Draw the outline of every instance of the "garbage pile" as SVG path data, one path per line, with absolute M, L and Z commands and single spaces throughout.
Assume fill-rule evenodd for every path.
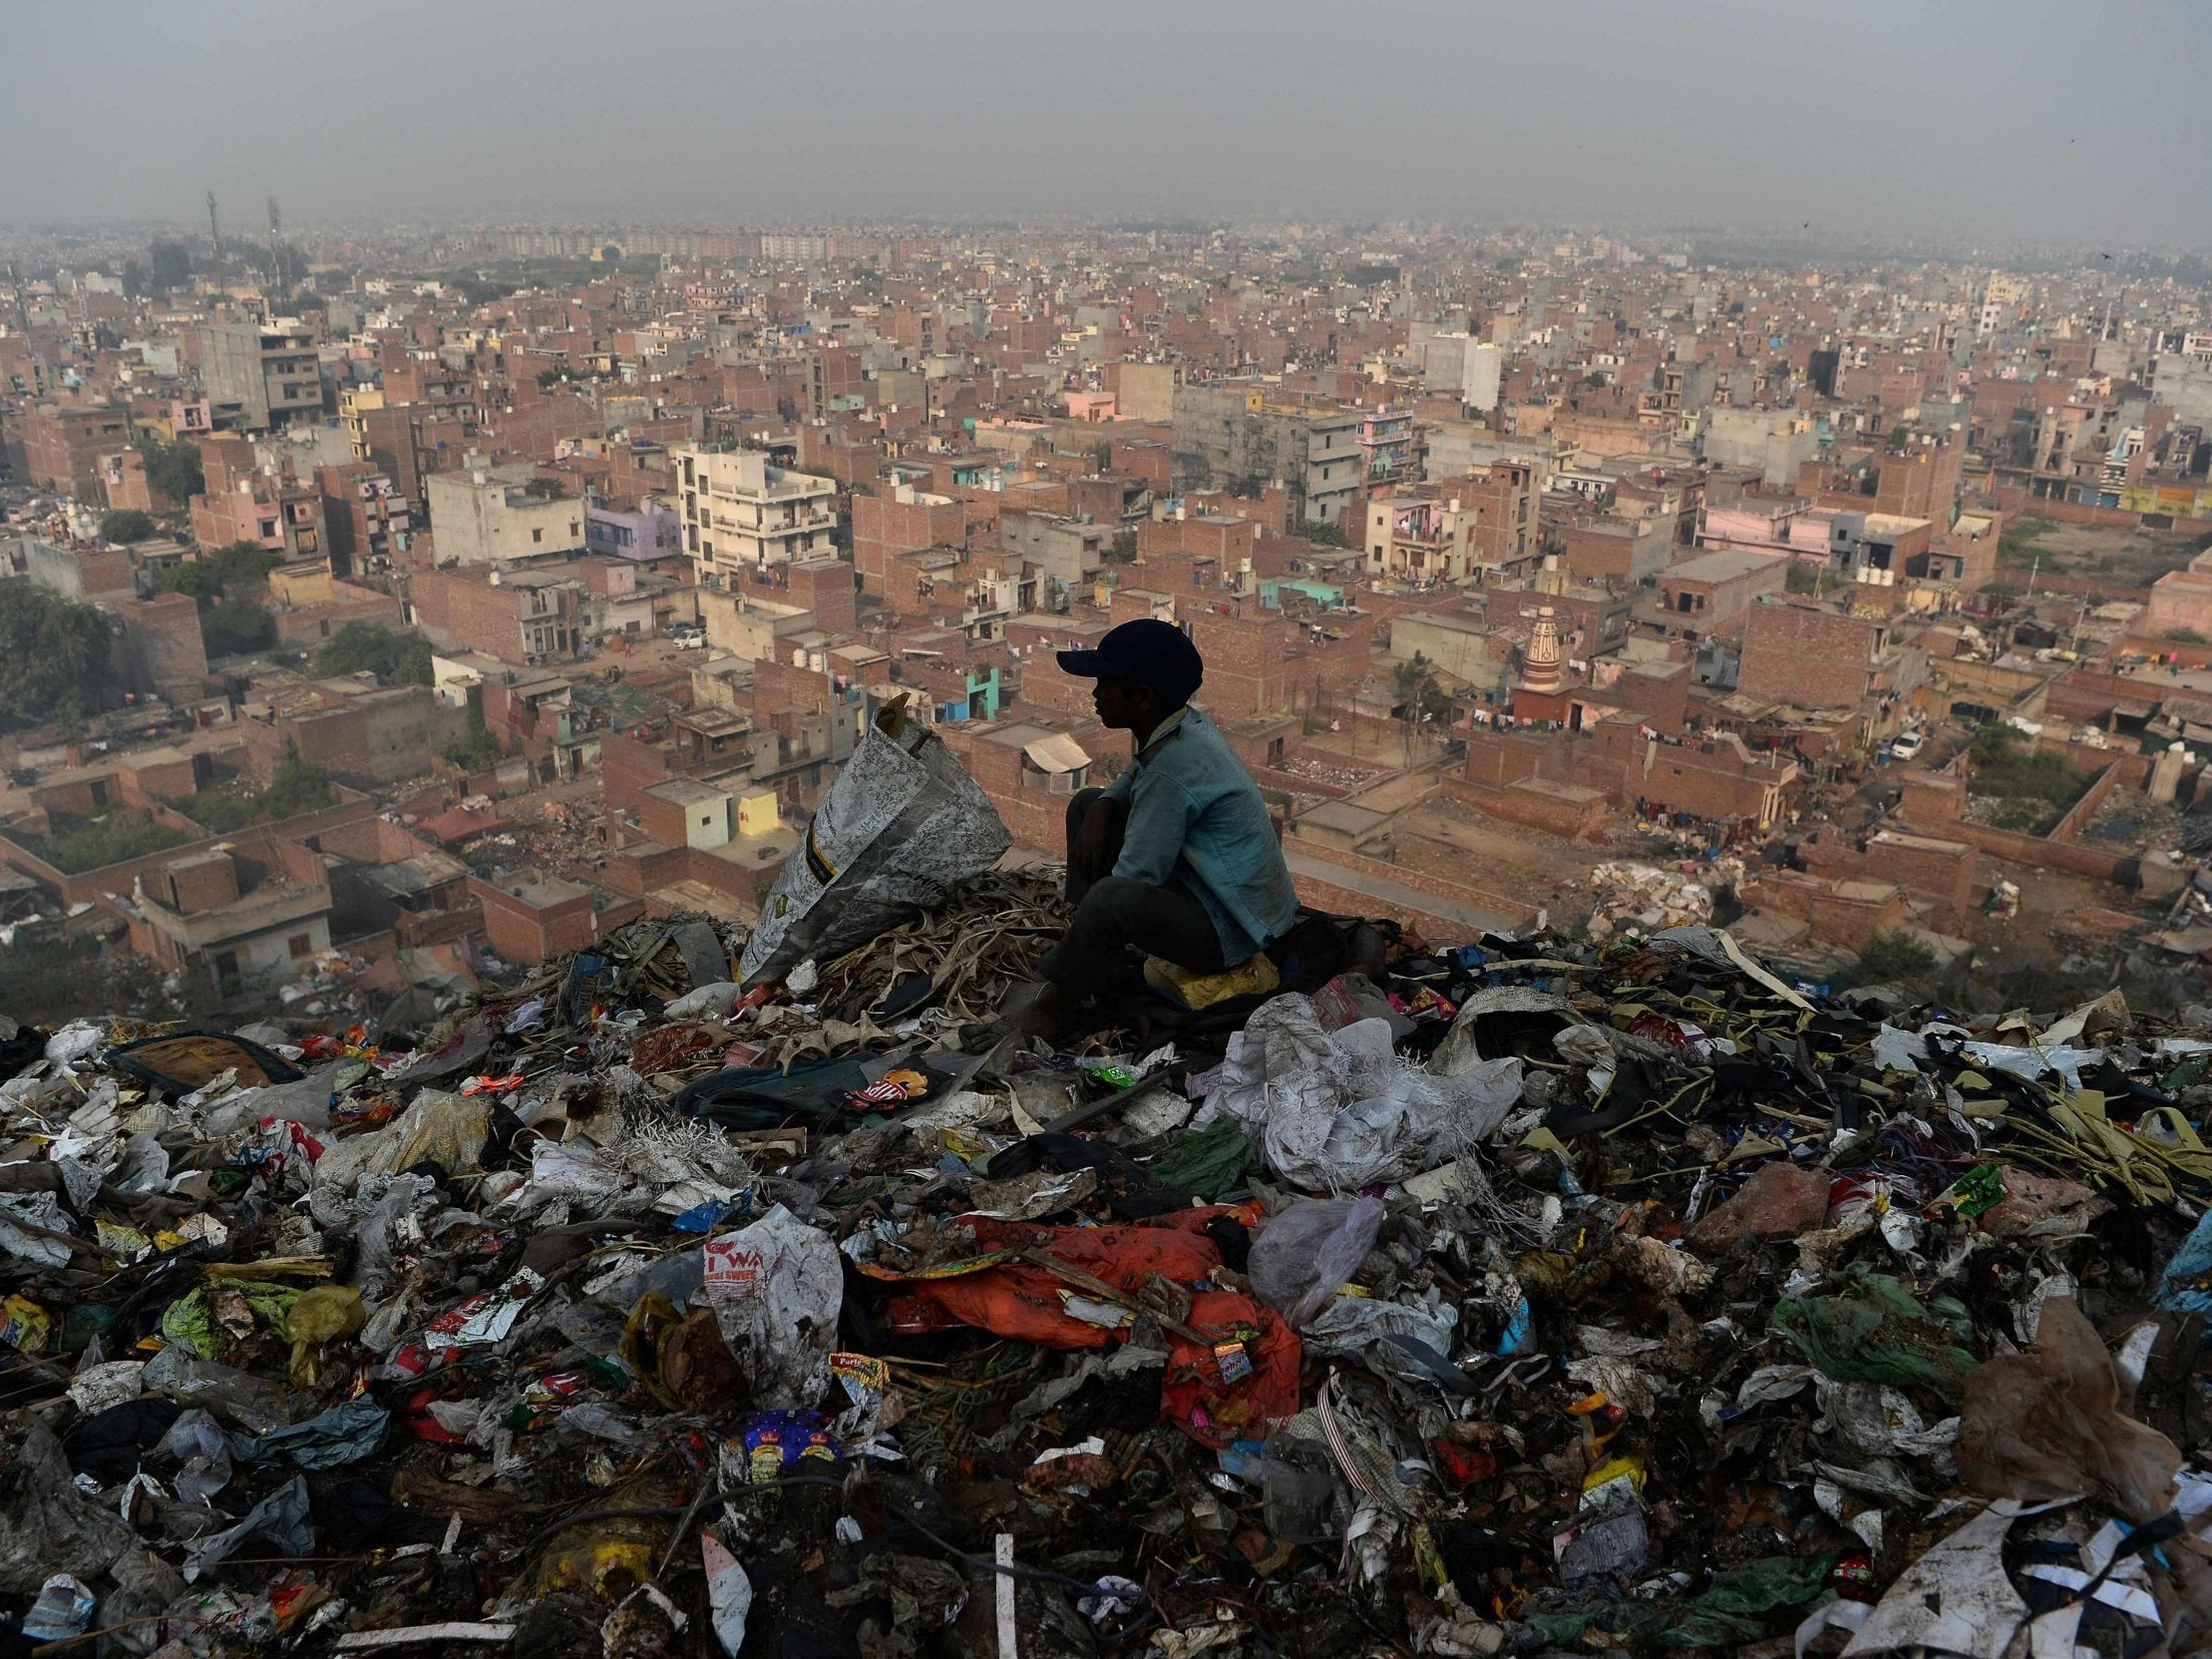
M 1733 886 L 1745 874 L 1741 858 L 1724 854 L 1708 862 L 1667 869 L 1638 862 L 1610 861 L 1596 866 L 1589 879 L 1595 895 L 1586 931 L 1591 938 L 1603 942 L 1625 933 L 1649 934 L 1667 928 L 1711 922 L 1715 916 L 1715 892 Z
M 996 1039 L 975 1018 L 1048 940 L 1056 910 L 1037 877 L 986 874 L 867 941 L 746 988 L 742 931 L 698 917 L 644 923 L 421 1028 L 147 1030 L 96 1018 L 0 1037 L 0 1611 L 37 1650 L 105 1654 L 1214 1655 L 1666 1651 L 2192 1653 L 2212 1642 L 2211 1476 L 2192 1460 L 2212 1437 L 2212 1034 L 2172 1031 L 2107 996 L 2063 1016 L 1961 1024 L 1940 1010 L 1804 997 L 1710 927 L 1670 927 L 1636 943 L 1492 936 L 1446 948 L 1382 925 L 1337 929 L 1269 992 L 1098 1034 L 1066 1052 Z

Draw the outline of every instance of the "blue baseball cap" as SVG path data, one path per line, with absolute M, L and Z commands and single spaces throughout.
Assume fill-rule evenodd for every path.
M 1091 678 L 1123 678 L 1145 685 L 1172 707 L 1181 705 L 1197 692 L 1203 681 L 1203 660 L 1197 648 L 1180 628 L 1160 619 L 1142 619 L 1119 624 L 1101 637 L 1095 648 L 1058 650 L 1058 664 L 1069 674 Z

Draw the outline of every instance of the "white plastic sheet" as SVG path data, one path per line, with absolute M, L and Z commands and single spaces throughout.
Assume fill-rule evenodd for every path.
M 1220 1081 L 1200 1122 L 1225 1114 L 1240 1122 L 1278 1176 L 1310 1191 L 1342 1191 L 1421 1172 L 1468 1151 L 1503 1121 L 1520 1094 L 1520 1062 L 1481 1062 L 1458 1077 L 1443 1077 L 1400 1060 L 1391 1050 L 1389 1029 L 1382 1020 L 1362 1020 L 1333 1033 L 1323 1030 L 1310 1000 L 1290 993 L 1267 1002 L 1230 1042 Z
M 938 737 L 906 721 L 896 706 L 878 718 L 827 791 L 799 848 L 780 870 L 741 960 L 744 985 L 776 983 L 808 960 L 828 961 L 871 941 L 913 912 L 938 905 L 952 888 L 989 870 L 1011 845 L 1011 837 L 991 802 Z
M 829 1357 L 834 1348 L 844 1286 L 838 1244 L 779 1205 L 749 1227 L 710 1241 L 705 1248 L 703 1292 L 725 1340 L 751 1379 L 755 1405 L 771 1409 L 804 1408 L 817 1402 L 829 1382 Z

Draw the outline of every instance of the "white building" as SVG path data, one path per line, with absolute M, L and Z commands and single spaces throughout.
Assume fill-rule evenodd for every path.
M 740 571 L 753 573 L 803 560 L 834 556 L 836 486 L 830 480 L 774 466 L 761 451 L 716 452 L 688 445 L 674 450 L 686 550 L 693 558 L 700 586 L 728 586 Z
M 424 482 L 438 562 L 496 566 L 536 556 L 582 552 L 584 545 L 584 503 L 579 499 L 544 495 L 529 488 L 536 469 L 527 464 L 497 468 L 478 466 L 466 471 L 431 474 Z

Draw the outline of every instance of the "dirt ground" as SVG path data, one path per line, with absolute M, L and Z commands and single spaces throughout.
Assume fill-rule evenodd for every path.
M 1591 904 L 1590 869 L 1620 854 L 1608 847 L 1550 837 L 1446 804 L 1434 803 L 1403 816 L 1394 827 L 1399 863 L 1410 869 L 1515 897 L 1532 906 L 1549 907 L 1556 922 L 1577 919 Z
M 2017 518 L 2006 530 L 1998 561 L 2003 570 L 2026 572 L 2035 568 L 2045 575 L 2091 578 L 2144 589 L 2159 577 L 2185 567 L 2200 549 L 2197 539 L 2118 526 L 2089 526 L 2029 517 Z

